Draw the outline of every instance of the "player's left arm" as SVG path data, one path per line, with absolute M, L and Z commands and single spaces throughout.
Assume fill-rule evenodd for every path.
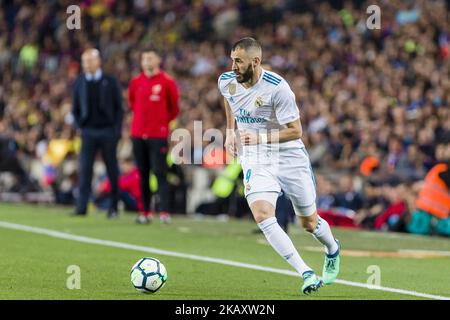
M 279 124 L 285 126 L 285 128 L 279 130 L 256 134 L 248 132 L 241 132 L 241 143 L 248 145 L 250 144 L 267 143 L 280 143 L 299 139 L 302 135 L 302 128 L 300 120 L 299 110 L 296 103 L 295 95 L 290 88 L 286 81 L 283 81 L 275 91 L 273 98 L 273 105 L 277 119 Z
M 302 136 L 302 128 L 300 120 L 300 117 L 295 120 L 287 123 L 286 124 L 287 127 L 278 131 L 268 133 L 267 136 L 268 143 L 279 143 L 300 139 Z M 260 140 L 265 138 L 260 136 Z
M 249 145 L 263 143 L 281 143 L 301 138 L 302 134 L 302 128 L 301 123 L 299 117 L 296 120 L 286 123 L 286 127 L 278 131 L 273 131 L 266 133 L 262 133 L 256 134 L 252 132 L 244 131 L 240 132 L 240 137 L 241 143 L 245 145 Z

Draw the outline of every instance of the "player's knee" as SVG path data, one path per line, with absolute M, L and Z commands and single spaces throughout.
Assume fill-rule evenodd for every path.
M 256 223 L 260 223 L 265 220 L 273 216 L 273 214 L 271 214 L 267 211 L 265 210 L 260 210 L 262 211 L 255 212 L 254 216 Z
M 256 222 L 256 223 L 260 223 L 265 220 L 269 218 L 274 216 L 274 214 L 273 209 L 267 206 L 260 206 L 262 207 L 255 208 L 253 211 L 254 218 Z
M 275 210 L 276 200 L 279 194 L 275 193 L 267 193 L 261 198 L 261 194 L 258 195 L 258 197 L 254 197 L 253 198 L 254 194 L 247 195 L 247 199 L 253 215 L 256 222 L 259 223 L 271 217 L 275 217 Z

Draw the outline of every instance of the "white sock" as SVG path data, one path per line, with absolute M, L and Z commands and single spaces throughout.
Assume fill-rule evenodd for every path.
M 279 225 L 275 217 L 272 217 L 265 220 L 258 224 L 258 226 L 262 231 L 268 241 L 278 254 L 279 254 L 301 275 L 306 271 L 311 271 L 312 269 L 306 265 L 300 256 L 289 237 Z
M 315 229 L 312 233 L 315 238 L 322 244 L 325 246 L 325 250 L 326 254 L 330 255 L 336 253 L 337 249 L 338 251 L 338 246 L 329 226 L 328 222 L 320 217 L 318 217 L 318 223 L 316 228 Z

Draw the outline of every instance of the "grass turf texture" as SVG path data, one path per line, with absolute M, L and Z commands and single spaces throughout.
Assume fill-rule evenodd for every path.
M 298 292 L 302 282 L 295 277 L 205 262 L 151 254 L 130 250 L 83 243 L 0 227 L 1 250 L 0 255 L 0 299 L 212 299 L 410 299 L 421 299 L 413 296 L 339 284 L 324 287 L 312 296 L 304 296 Z M 250 233 L 257 227 L 251 220 L 231 220 L 227 222 L 219 222 L 214 219 L 197 220 L 183 217 L 175 217 L 171 225 L 164 225 L 156 221 L 150 225 L 135 225 L 133 214 L 122 214 L 118 220 L 107 220 L 104 214 L 94 213 L 85 218 L 67 216 L 71 209 L 20 205 L 0 204 L 0 220 L 100 239 L 109 240 L 210 257 L 219 258 L 277 268 L 292 270 L 288 264 L 266 243 L 263 235 Z M 419 259 L 390 257 L 361 257 L 343 256 L 341 263 L 340 279 L 365 283 L 370 275 L 367 271 L 368 266 L 377 265 L 381 271 L 381 286 L 446 296 L 450 296 L 450 273 L 446 271 L 450 261 L 449 257 Z M 349 230 L 334 228 L 333 232 L 346 250 L 395 251 L 403 249 L 450 251 L 450 239 Z M 149 295 L 137 292 L 130 283 L 129 269 L 138 259 L 145 256 L 152 256 L 161 260 L 168 270 L 169 281 L 158 293 Z M 303 249 L 320 245 L 308 234 L 291 225 L 290 236 L 306 262 L 320 275 L 323 261 L 323 253 Z M 71 275 L 66 272 L 68 265 L 78 265 L 81 269 L 81 290 L 70 290 L 66 288 L 66 280 Z

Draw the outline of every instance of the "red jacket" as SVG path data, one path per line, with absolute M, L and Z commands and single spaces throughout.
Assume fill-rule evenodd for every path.
M 120 176 L 118 181 L 119 187 L 119 191 L 123 191 L 127 192 L 136 200 L 138 209 L 139 211 L 143 211 L 143 205 L 141 193 L 140 180 L 140 176 L 137 168 L 134 168 L 129 172 Z M 108 178 L 100 185 L 100 193 L 107 193 L 111 192 L 112 186 Z
M 400 218 L 402 215 L 406 213 L 407 209 L 406 203 L 403 201 L 402 201 L 395 203 L 391 204 L 388 208 L 375 219 L 374 227 L 378 230 L 382 229 L 383 227 L 388 221 L 391 217 L 396 216 Z
M 131 125 L 131 136 L 137 138 L 167 138 L 169 134 L 169 130 L 168 125 L 171 120 L 175 119 L 179 112 L 179 94 L 177 86 L 174 80 L 164 72 L 161 71 L 149 78 L 143 72 L 131 80 L 128 90 L 128 95 L 129 105 L 133 112 L 133 117 Z

